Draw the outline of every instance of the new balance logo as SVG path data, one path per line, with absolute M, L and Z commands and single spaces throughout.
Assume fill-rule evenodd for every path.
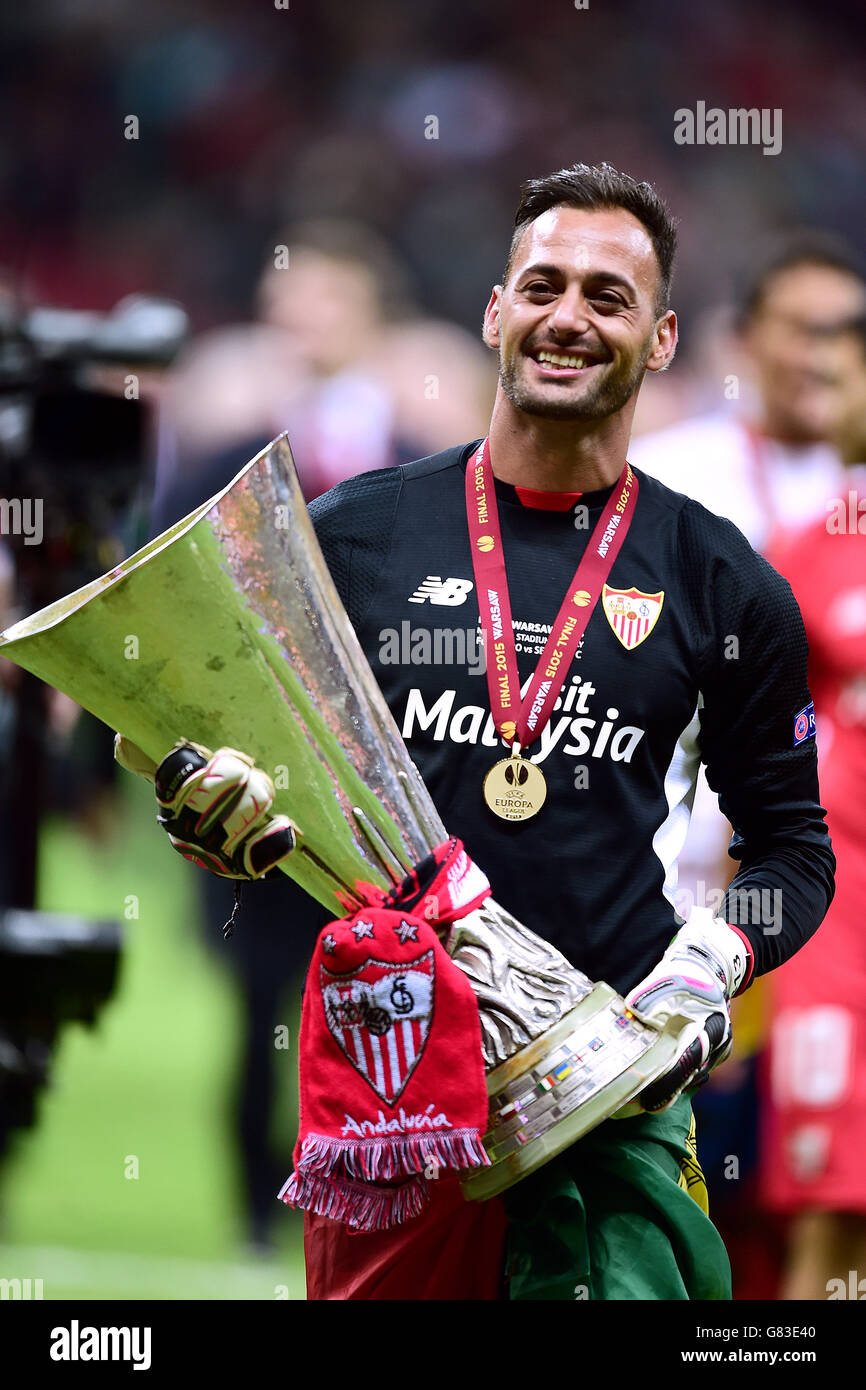
M 451 577 L 442 580 L 439 576 L 427 576 L 408 601 L 415 603 L 423 603 L 427 601 L 436 606 L 456 606 L 462 604 L 473 587 L 472 581 Z

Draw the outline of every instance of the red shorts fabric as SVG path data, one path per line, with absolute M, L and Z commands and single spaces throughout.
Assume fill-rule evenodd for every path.
M 762 1195 L 770 1207 L 787 1213 L 809 1208 L 866 1211 L 866 912 L 866 861 L 862 846 L 837 835 L 833 838 L 838 860 L 836 895 L 824 923 L 806 946 L 770 977 L 772 1023 L 766 1065 L 765 1109 L 763 1130 Z
M 463 1197 L 458 1181 L 442 1178 L 430 1184 L 431 1202 L 420 1216 L 389 1231 L 366 1234 L 349 1234 L 344 1224 L 306 1212 L 303 1226 L 308 1300 L 497 1300 L 502 1294 L 506 1223 L 503 1203 L 497 1198 L 484 1202 L 469 1202 Z

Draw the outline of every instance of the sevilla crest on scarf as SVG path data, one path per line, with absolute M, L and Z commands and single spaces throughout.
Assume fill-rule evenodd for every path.
M 327 1023 L 332 1035 L 347 1058 L 382 1100 L 391 1107 L 400 1096 L 423 1054 L 432 1022 L 434 990 L 434 954 L 428 950 L 411 962 L 396 964 L 370 959 L 350 974 L 336 975 L 321 965 L 320 980 Z
M 626 589 L 615 589 L 604 583 L 602 591 L 602 606 L 611 628 L 622 645 L 629 651 L 641 644 L 651 633 L 660 615 L 664 599 L 664 590 L 654 594 L 643 593 L 635 588 Z

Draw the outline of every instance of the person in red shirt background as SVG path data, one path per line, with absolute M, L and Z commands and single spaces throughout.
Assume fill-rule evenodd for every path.
M 866 1273 L 866 948 L 863 915 L 866 899 L 866 576 L 866 320 L 852 322 L 826 345 L 823 356 L 837 386 L 836 442 L 845 467 L 839 496 L 827 498 L 827 518 L 781 540 L 768 558 L 790 582 L 801 609 L 810 646 L 809 679 L 817 720 L 821 794 L 837 859 L 836 896 L 819 934 L 773 976 L 768 1095 L 763 1150 L 763 1188 L 768 1206 L 791 1218 L 787 1263 L 780 1296 L 787 1299 L 850 1298 L 850 1271 Z

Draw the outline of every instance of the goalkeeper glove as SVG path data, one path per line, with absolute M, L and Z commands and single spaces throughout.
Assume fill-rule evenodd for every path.
M 658 965 L 628 995 L 625 1002 L 634 1013 L 662 1025 L 673 1015 L 683 1015 L 688 1021 L 679 1035 L 680 1052 L 674 1065 L 643 1090 L 637 1098 L 637 1106 L 625 1107 L 625 1113 L 666 1110 L 685 1090 L 704 1083 L 711 1070 L 730 1055 L 732 1040 L 729 1001 L 742 986 L 750 969 L 750 957 L 742 936 L 706 908 L 693 909 L 688 923 L 677 932 Z
M 153 780 L 158 804 L 158 823 L 165 829 L 174 848 L 190 861 L 222 877 L 240 880 L 261 879 L 295 848 L 297 830 L 287 816 L 269 814 L 275 793 L 272 779 L 245 754 L 226 747 L 213 752 L 202 745 L 180 740 L 158 766 L 133 744 L 117 735 L 114 754 L 120 764 Z

